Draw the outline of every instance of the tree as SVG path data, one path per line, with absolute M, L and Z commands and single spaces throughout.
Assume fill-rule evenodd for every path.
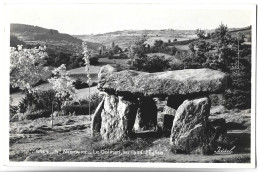
M 214 37 L 215 41 L 221 44 L 228 43 L 228 41 L 231 37 L 232 36 L 228 33 L 228 29 L 227 25 L 225 25 L 222 23 L 221 23 L 218 28 L 215 29 Z
M 206 34 L 204 30 L 198 29 L 197 28 L 196 33 L 197 37 L 200 39 L 205 39 L 206 38 Z
M 164 42 L 161 40 L 155 40 L 154 45 L 155 51 L 161 52 L 163 48 Z
M 139 37 L 137 37 L 137 38 L 134 43 L 134 44 L 131 45 L 130 50 L 130 55 L 131 59 L 140 58 L 142 58 L 145 54 L 145 48 L 146 44 L 145 43 L 147 40 L 147 34 L 143 34 Z
M 41 46 L 39 48 L 25 49 L 22 48 L 22 45 L 19 45 L 17 49 L 13 47 L 10 48 L 10 83 L 12 87 L 18 87 L 23 90 L 29 91 L 29 93 L 32 89 L 33 85 L 37 83 L 48 70 L 48 68 L 44 67 L 45 61 L 46 63 L 45 58 L 48 57 L 47 53 L 45 52 L 46 48 Z
M 113 50 L 115 46 L 115 45 L 114 41 L 113 41 L 111 46 L 112 48 Z
M 73 84 L 74 80 L 70 77 L 69 78 L 67 71 L 66 72 L 66 67 L 63 63 L 60 67 L 54 69 L 52 72 L 54 75 L 55 76 L 50 79 L 47 80 L 53 85 L 53 89 L 55 90 L 55 97 L 60 101 L 58 102 L 63 102 L 62 106 L 66 104 L 66 102 L 75 101 L 76 99 L 76 92 L 75 88 Z

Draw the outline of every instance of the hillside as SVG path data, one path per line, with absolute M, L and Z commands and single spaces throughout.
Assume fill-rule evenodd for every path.
M 164 42 L 168 42 L 168 40 L 174 41 L 172 40 L 177 39 L 178 41 L 183 40 L 187 40 L 196 38 L 195 31 L 196 30 L 176 30 L 168 29 L 166 30 L 127 30 L 111 32 L 106 33 L 102 34 L 90 35 L 73 35 L 76 37 L 85 41 L 87 41 L 99 43 L 104 45 L 107 47 L 111 47 L 111 43 L 113 42 L 117 45 L 118 45 L 122 48 L 127 48 L 137 39 L 135 38 L 143 34 L 147 34 L 149 38 L 148 37 L 147 43 L 152 45 L 153 44 L 155 40 L 163 40 Z
M 72 53 L 80 51 L 81 49 L 82 40 L 74 37 L 68 34 L 63 33 L 59 33 L 59 31 L 57 30 L 52 29 L 48 29 L 36 26 L 21 24 L 11 24 L 10 27 L 10 34 L 16 36 L 19 40 L 23 41 L 27 44 L 34 45 L 43 44 L 47 46 L 47 48 L 54 49 L 61 52 L 66 53 Z M 97 50 L 102 45 L 97 43 L 87 42 L 88 48 L 93 50 Z
M 111 43 L 113 42 L 117 45 L 118 45 L 122 48 L 127 48 L 137 39 L 135 38 L 143 34 L 147 34 L 148 38 L 147 43 L 151 45 L 153 45 L 154 41 L 157 40 L 161 40 L 165 42 L 172 41 L 176 39 L 178 40 L 176 41 L 182 41 L 189 40 L 197 38 L 196 34 L 196 30 L 178 30 L 168 29 L 165 29 L 161 30 L 128 30 L 109 32 L 101 34 L 89 35 L 73 35 L 76 37 L 85 41 L 88 41 L 102 44 L 109 48 L 110 46 L 111 48 Z M 240 28 L 229 28 L 231 35 L 234 35 L 239 32 L 245 34 L 246 38 L 250 33 L 251 35 L 251 29 L 249 25 L 248 27 Z M 204 30 L 208 33 L 211 33 L 215 31 L 215 29 Z

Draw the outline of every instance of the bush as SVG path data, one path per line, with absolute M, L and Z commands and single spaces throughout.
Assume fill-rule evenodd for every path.
M 94 65 L 98 64 L 98 60 L 99 60 L 98 56 L 94 56 L 89 58 L 90 65 Z
M 50 117 L 52 112 L 49 110 L 40 110 L 32 111 L 32 113 L 29 109 L 24 115 L 25 119 L 30 120 L 34 120 L 40 118 L 46 118 Z
M 127 59 L 128 57 L 126 54 L 122 53 L 118 54 L 115 54 L 111 56 L 108 57 L 108 59 Z
M 24 113 L 29 110 L 31 111 L 44 110 L 51 110 L 52 108 L 52 103 L 53 101 L 57 102 L 57 104 L 58 106 L 54 106 L 55 110 L 57 110 L 57 107 L 60 107 L 61 103 L 61 102 L 56 100 L 55 97 L 56 92 L 54 90 L 50 89 L 51 90 L 43 91 L 36 91 L 31 93 L 27 93 L 25 98 L 22 99 L 19 103 L 18 108 L 19 106 L 19 111 L 20 113 Z
M 134 59 L 133 63 L 132 63 L 130 68 L 141 71 L 149 72 L 153 73 L 154 72 L 161 72 L 166 70 L 170 68 L 170 60 L 165 58 L 164 56 L 162 56 L 154 55 L 150 57 L 146 56 L 142 57 L 143 58 L 138 58 Z
M 235 108 L 244 109 L 251 108 L 251 93 L 250 91 L 246 91 L 233 89 L 229 89 L 224 92 L 225 103 L 225 107 L 227 107 L 229 109 Z
M 173 70 L 180 70 L 184 69 L 184 64 L 182 63 L 173 63 L 170 65 L 170 69 Z
M 66 115 L 70 114 L 75 113 L 75 115 L 87 115 L 89 110 L 89 105 L 69 105 L 67 106 L 63 106 L 62 110 L 65 115 Z
M 83 82 L 79 79 L 76 79 L 75 83 L 74 81 L 73 84 L 76 89 L 88 88 L 90 86 L 88 84 Z M 93 82 L 91 86 L 90 84 L 91 88 L 92 86 L 96 86 L 97 84 L 97 82 Z
M 67 115 L 71 113 L 75 113 L 75 115 L 88 115 L 89 113 L 89 99 L 87 98 L 85 99 L 81 99 L 79 102 L 79 104 L 75 104 L 71 105 L 63 106 L 62 110 L 65 115 Z M 91 114 L 94 113 L 97 107 L 101 101 L 103 97 L 97 93 L 96 93 L 92 95 L 90 99 L 90 106 Z
M 16 113 L 17 115 L 18 110 L 19 110 L 18 106 L 11 105 L 9 106 L 9 110 L 10 116 L 9 114 L 10 120 Z

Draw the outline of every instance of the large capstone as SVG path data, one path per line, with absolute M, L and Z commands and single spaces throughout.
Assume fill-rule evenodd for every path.
M 139 107 L 137 111 L 137 115 L 134 126 L 134 130 L 137 131 L 154 130 L 156 129 L 157 125 L 157 107 L 155 101 L 151 98 L 140 98 L 139 101 Z
M 170 143 L 173 145 L 173 149 L 181 152 L 190 153 L 202 148 L 204 146 L 209 144 L 209 138 L 207 129 L 208 117 L 210 113 L 210 102 L 209 98 L 205 97 L 206 98 L 202 98 L 190 100 L 185 100 L 179 107 L 176 112 L 172 127 L 170 139 Z
M 157 97 L 170 96 L 191 95 L 194 97 L 203 95 L 207 96 L 208 94 L 215 93 L 223 92 L 227 86 L 228 75 L 222 72 L 216 70 L 206 69 L 187 69 L 183 70 L 179 70 L 162 72 L 152 73 L 142 72 L 138 71 L 128 70 L 117 72 L 104 72 L 105 74 L 100 77 L 98 88 L 100 91 L 104 91 L 110 94 L 119 95 L 128 95 L 138 97 Z
M 101 125 L 100 133 L 103 140 L 107 142 L 115 142 L 120 140 L 123 138 L 130 136 L 133 128 L 137 111 L 137 99 L 131 98 L 133 99 L 127 99 L 124 97 L 119 97 L 112 95 L 107 95 L 105 96 L 104 105 L 104 109 L 102 110 L 101 117 L 102 122 Z

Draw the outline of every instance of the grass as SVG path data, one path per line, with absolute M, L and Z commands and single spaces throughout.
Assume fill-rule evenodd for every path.
M 240 130 L 235 132 L 229 131 L 229 139 L 238 147 L 234 150 L 234 154 L 226 155 L 211 155 L 189 154 L 175 154 L 171 152 L 171 146 L 169 143 L 169 138 L 159 135 L 155 133 L 153 134 L 149 132 L 145 133 L 139 133 L 130 139 L 125 139 L 120 142 L 110 144 L 102 142 L 101 137 L 93 138 L 90 137 L 90 120 L 89 116 L 60 116 L 55 118 L 53 130 L 50 127 L 50 118 L 45 118 L 34 120 L 28 120 L 10 123 L 10 161 L 58 161 L 89 162 L 150 162 L 195 163 L 195 162 L 202 163 L 250 163 L 250 132 L 247 130 Z M 226 118 L 231 119 L 231 117 L 227 114 L 237 114 L 235 118 L 239 117 L 237 113 L 245 114 L 241 116 L 249 116 L 249 111 L 233 111 L 224 109 L 221 107 L 213 107 L 211 111 L 212 113 L 210 118 L 218 118 L 223 117 L 223 112 Z M 248 119 L 242 117 L 243 120 Z

